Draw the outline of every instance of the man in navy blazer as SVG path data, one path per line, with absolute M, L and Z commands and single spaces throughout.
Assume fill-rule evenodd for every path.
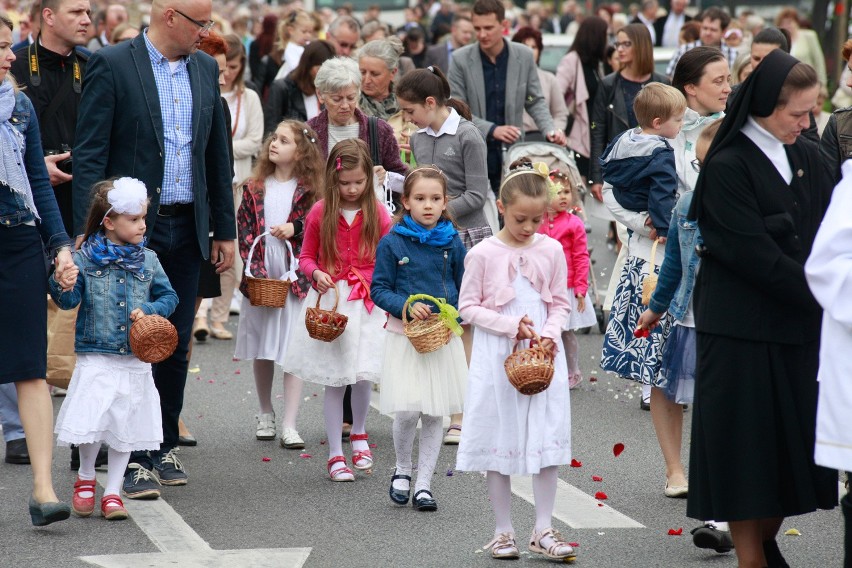
M 133 40 L 99 50 L 90 58 L 84 78 L 73 157 L 74 161 L 73 204 L 76 233 L 81 236 L 90 202 L 90 190 L 96 182 L 116 176 L 131 176 L 144 181 L 151 199 L 146 218 L 148 246 L 156 252 L 180 301 L 171 319 L 179 334 L 178 348 L 169 359 L 153 366 L 153 376 L 160 395 L 164 438 L 159 451 L 134 453 L 124 481 L 124 494 L 131 498 L 158 498 L 160 485 L 185 485 L 188 477 L 174 451 L 178 444 L 178 420 L 182 408 L 200 263 L 209 258 L 221 273 L 233 263 L 236 226 L 232 195 L 227 132 L 218 81 L 219 67 L 214 59 L 196 49 L 211 27 L 211 0 L 153 0 L 150 27 Z M 210 248 L 209 231 L 213 233 L 213 244 Z M 156 470 L 160 484 L 150 473 Z

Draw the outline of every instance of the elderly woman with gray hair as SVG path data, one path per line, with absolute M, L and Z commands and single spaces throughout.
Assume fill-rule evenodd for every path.
M 385 38 L 367 42 L 357 53 L 358 66 L 362 77 L 361 93 L 359 104 L 360 109 L 368 115 L 373 116 L 387 120 L 398 113 L 400 108 L 393 90 L 393 81 L 399 70 L 400 57 L 404 51 L 403 43 L 396 37 Z

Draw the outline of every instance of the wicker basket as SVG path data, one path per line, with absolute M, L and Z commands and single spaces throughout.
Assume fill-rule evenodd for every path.
M 129 337 L 131 351 L 140 360 L 147 363 L 158 363 L 163 361 L 173 354 L 178 344 L 178 335 L 176 329 L 166 318 L 156 315 L 148 315 L 137 320 L 131 325 Z
M 424 354 L 435 351 L 449 343 L 452 331 L 444 323 L 438 314 L 433 314 L 424 320 L 418 319 L 408 320 L 408 308 L 412 299 L 424 299 L 439 304 L 438 300 L 425 294 L 409 297 L 402 309 L 404 332 L 407 337 L 418 353 Z
M 516 345 L 512 352 L 505 360 L 504 367 L 510 382 L 521 394 L 532 395 L 542 392 L 548 388 L 554 375 L 554 365 L 552 352 L 541 347 L 539 335 L 531 339 L 529 348 L 518 350 Z
M 285 307 L 291 282 L 296 278 L 294 270 L 295 258 L 289 241 L 285 241 L 289 254 L 289 272 L 285 275 L 286 279 L 255 278 L 251 274 L 251 261 L 256 246 L 261 239 L 270 235 L 269 230 L 256 237 L 250 249 L 244 271 L 246 279 L 248 295 L 251 305 L 255 306 L 275 308 L 281 308 Z
M 320 302 L 323 295 L 318 295 L 315 307 L 308 307 L 306 312 L 305 323 L 307 329 L 310 337 L 314 339 L 327 342 L 331 342 L 338 338 L 344 331 L 348 321 L 348 317 L 336 311 L 339 300 L 339 293 L 336 285 L 334 285 L 335 301 L 331 310 L 325 310 L 320 308 Z

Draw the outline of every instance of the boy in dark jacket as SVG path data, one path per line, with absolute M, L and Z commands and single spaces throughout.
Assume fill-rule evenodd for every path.
M 648 212 L 651 224 L 661 239 L 666 237 L 677 195 L 677 175 L 673 149 L 666 139 L 673 139 L 679 133 L 686 108 L 686 100 L 678 89 L 659 83 L 648 83 L 640 92 L 635 99 L 633 108 L 639 127 L 624 132 L 611 142 L 600 159 L 604 182 L 612 186 L 615 199 L 625 209 L 636 212 Z

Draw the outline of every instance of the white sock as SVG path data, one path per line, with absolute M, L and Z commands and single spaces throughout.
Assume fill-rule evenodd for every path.
M 644 385 L 643 383 L 642 390 L 642 400 L 647 403 L 650 403 L 651 391 L 651 385 Z
M 414 494 L 421 490 L 430 490 L 431 482 L 437 463 L 443 440 L 443 418 L 423 414 L 421 418 L 421 428 L 419 444 L 418 471 Z
M 78 473 L 78 477 L 82 480 L 92 481 L 96 479 L 95 469 L 95 465 L 98 453 L 101 447 L 101 443 L 90 443 L 88 444 L 81 444 L 78 446 L 80 457 L 80 467 Z M 93 497 L 94 493 L 90 491 L 81 491 L 78 495 L 82 498 L 89 498 Z
M 109 459 L 108 463 L 107 480 L 106 486 L 104 491 L 104 495 L 120 495 L 124 474 L 132 452 L 121 452 L 109 447 L 108 454 Z
M 284 416 L 282 422 L 282 427 L 287 428 L 296 429 L 296 423 L 302 396 L 303 382 L 300 378 L 288 373 L 284 373 L 283 381 L 284 385 Z
M 414 440 L 416 433 L 416 427 L 420 416 L 420 412 L 397 412 L 394 417 L 393 428 L 393 438 L 396 457 L 396 474 L 412 476 L 412 451 Z M 398 490 L 405 491 L 410 489 L 410 481 L 405 479 L 398 479 L 393 481 L 393 487 Z

